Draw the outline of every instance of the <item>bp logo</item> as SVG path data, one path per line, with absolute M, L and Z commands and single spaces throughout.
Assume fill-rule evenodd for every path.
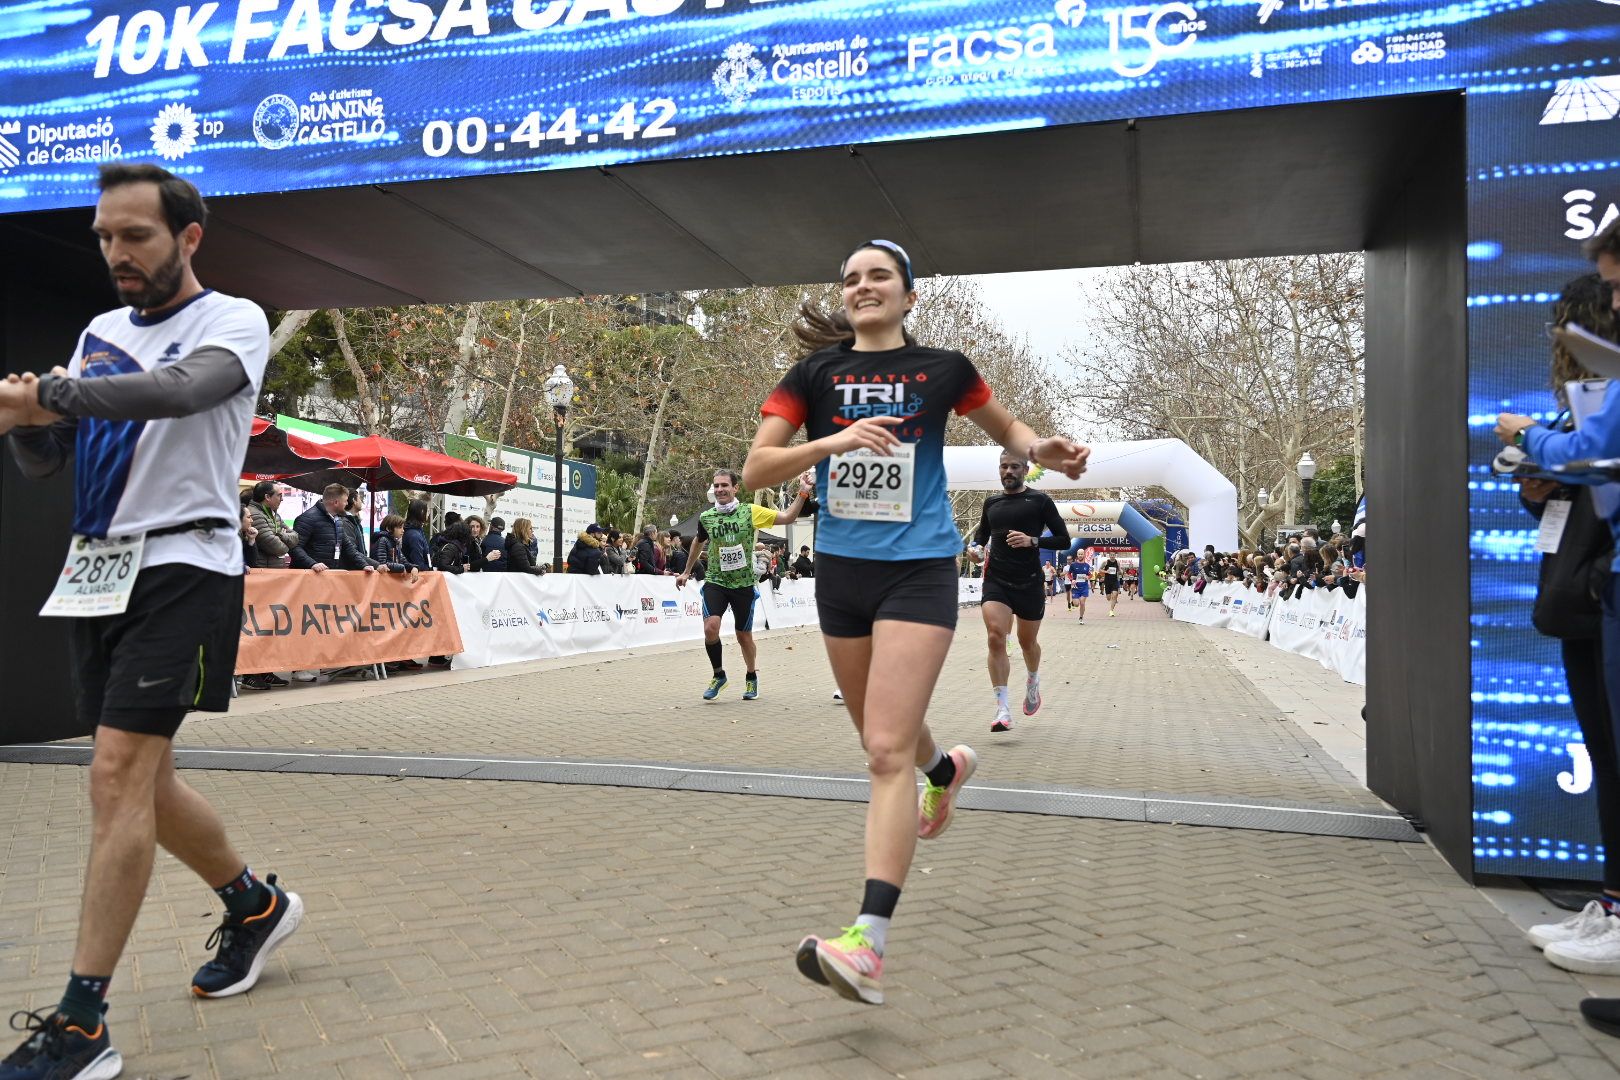
M 162 107 L 149 128 L 152 147 L 164 160 L 176 160 L 183 157 L 196 146 L 200 130 L 198 120 L 190 107 L 182 103 L 172 102 Z
M 1026 483 L 1032 483 L 1039 480 L 1047 470 L 1044 466 L 1037 464 L 1032 464 L 1026 476 Z
M 712 76 L 713 84 L 734 108 L 740 108 L 766 82 L 766 68 L 755 55 L 756 49 L 751 43 L 737 42 L 727 47 L 724 60 L 715 70 Z
M 293 145 L 297 138 L 298 124 L 298 108 L 292 98 L 282 94 L 273 94 L 260 102 L 253 114 L 252 127 L 254 137 L 261 147 L 270 150 L 281 150 Z

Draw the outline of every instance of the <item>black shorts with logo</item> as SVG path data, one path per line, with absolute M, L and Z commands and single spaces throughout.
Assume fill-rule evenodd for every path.
M 722 617 L 728 606 L 732 611 L 737 632 L 751 633 L 754 612 L 759 594 L 755 586 L 731 588 L 705 582 L 701 592 L 704 617 Z
M 1038 578 L 1025 585 L 1009 585 L 992 576 L 987 576 L 984 581 L 982 599 L 984 603 L 996 602 L 1008 606 L 1018 619 L 1029 621 L 1041 620 L 1044 616 L 1047 596 L 1044 582 Z
M 957 623 L 958 603 L 957 564 L 953 557 L 892 561 L 842 557 L 828 554 L 817 554 L 815 593 L 821 632 L 832 637 L 870 637 L 874 621 L 885 620 L 922 623 L 954 629 Z
M 241 626 L 244 579 L 187 565 L 167 564 L 141 570 L 124 614 L 75 619 L 70 636 L 77 688 L 77 717 L 85 727 L 104 726 L 132 732 L 172 738 L 188 711 L 225 712 L 229 707 Z

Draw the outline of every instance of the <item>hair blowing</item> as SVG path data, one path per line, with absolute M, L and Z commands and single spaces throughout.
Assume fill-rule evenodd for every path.
M 807 301 L 800 304 L 799 315 L 792 328 L 795 336 L 803 347 L 802 358 L 826 348 L 855 341 L 855 333 L 845 310 L 841 307 L 829 313 L 822 310 L 818 303 Z M 903 277 L 907 272 L 897 256 L 886 248 L 872 245 L 861 245 L 883 252 L 894 264 Z M 902 335 L 907 346 L 918 344 L 912 334 L 902 326 Z

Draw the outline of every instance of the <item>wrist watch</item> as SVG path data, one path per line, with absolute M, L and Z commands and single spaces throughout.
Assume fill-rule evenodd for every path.
M 1513 445 L 1523 448 L 1525 444 L 1525 434 L 1528 428 L 1521 428 L 1514 433 Z

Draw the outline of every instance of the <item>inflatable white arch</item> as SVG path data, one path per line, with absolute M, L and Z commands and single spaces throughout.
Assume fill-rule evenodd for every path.
M 1090 443 L 1091 453 L 1085 474 L 1078 482 L 1048 470 L 1031 482 L 1031 487 L 1054 489 L 1147 486 L 1160 486 L 1189 508 L 1189 544 L 1197 551 L 1210 544 L 1218 551 L 1229 552 L 1238 549 L 1237 495 L 1235 487 L 1222 474 L 1181 440 L 1167 439 L 1138 442 Z M 944 447 L 944 463 L 949 488 L 970 490 L 1000 490 L 998 446 Z

